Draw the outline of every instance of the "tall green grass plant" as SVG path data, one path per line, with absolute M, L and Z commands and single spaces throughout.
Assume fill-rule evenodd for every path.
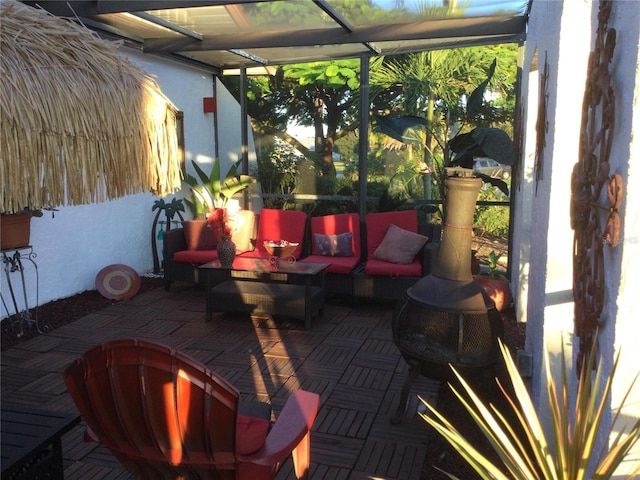
M 501 461 L 490 460 L 433 407 L 423 400 L 429 411 L 421 417 L 449 442 L 482 479 L 551 480 L 582 480 L 611 478 L 640 438 L 640 419 L 634 418 L 623 428 L 614 432 L 618 425 L 621 408 L 617 410 L 610 425 L 604 424 L 614 376 L 618 364 L 619 354 L 615 359 L 611 374 L 607 377 L 600 362 L 595 370 L 595 349 L 591 352 L 579 377 L 579 384 L 573 408 L 569 388 L 569 374 L 562 350 L 562 374 L 558 383 L 552 374 L 547 353 L 545 364 L 547 379 L 547 396 L 552 418 L 552 439 L 548 439 L 524 383 L 506 346 L 499 342 L 511 385 L 509 389 L 499 385 L 510 411 L 502 411 L 493 404 L 486 404 L 459 373 L 453 370 L 462 388 L 451 387 L 455 395 L 480 429 Z M 596 451 L 597 438 L 602 435 L 611 440 L 600 451 Z M 640 475 L 640 464 L 626 477 L 632 479 Z M 622 401 L 624 405 L 636 380 L 637 375 Z M 450 479 L 458 478 L 445 472 Z

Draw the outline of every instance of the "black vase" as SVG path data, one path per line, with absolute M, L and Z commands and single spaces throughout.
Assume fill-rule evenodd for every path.
M 220 263 L 223 268 L 231 268 L 234 260 L 236 251 L 236 247 L 233 241 L 223 239 L 218 243 L 216 247 Z

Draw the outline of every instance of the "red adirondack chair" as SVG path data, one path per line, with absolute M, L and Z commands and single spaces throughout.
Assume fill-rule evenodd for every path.
M 64 379 L 70 393 L 88 428 L 87 435 L 103 444 L 136 478 L 151 479 L 234 479 L 253 480 L 273 478 L 280 463 L 292 454 L 297 479 L 308 478 L 310 459 L 310 431 L 319 407 L 318 394 L 299 390 L 292 392 L 276 422 L 271 424 L 270 419 L 250 416 L 239 411 L 239 392 L 229 383 L 188 356 L 157 343 L 135 339 L 123 339 L 109 342 L 93 348 L 74 361 L 64 372 Z

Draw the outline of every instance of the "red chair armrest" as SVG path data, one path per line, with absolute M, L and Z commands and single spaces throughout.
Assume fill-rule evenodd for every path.
M 299 444 L 308 442 L 308 437 L 319 408 L 320 398 L 317 394 L 301 390 L 295 390 L 289 397 L 284 407 L 270 431 L 265 441 L 263 448 L 249 456 L 238 456 L 239 460 L 267 466 L 282 462 Z M 294 453 L 294 463 L 296 457 Z

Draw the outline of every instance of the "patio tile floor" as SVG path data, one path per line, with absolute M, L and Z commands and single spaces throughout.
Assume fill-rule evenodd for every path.
M 77 356 L 98 343 L 122 337 L 135 337 L 157 341 L 178 349 L 200 361 L 230 381 L 246 396 L 270 400 L 277 416 L 291 390 L 300 388 L 316 392 L 321 396 L 321 406 L 313 428 L 311 441 L 312 479 L 348 479 L 419 480 L 426 453 L 428 429 L 417 413 L 421 405 L 418 395 L 435 402 L 441 383 L 421 377 L 414 383 L 406 415 L 398 425 L 391 424 L 389 419 L 395 412 L 408 368 L 391 339 L 392 304 L 362 302 L 357 308 L 348 307 L 346 302 L 328 300 L 323 318 L 314 320 L 309 331 L 297 321 L 238 315 L 216 315 L 212 322 L 205 322 L 204 289 L 176 283 L 168 293 L 161 289 L 149 291 L 86 316 L 74 322 L 1 352 L 1 400 L 4 405 L 14 404 L 58 411 L 76 411 L 63 383 L 62 372 Z M 77 480 L 91 478 L 126 479 L 131 477 L 105 448 L 83 441 L 83 424 L 62 438 L 66 480 Z M 276 478 L 280 480 L 295 478 L 290 459 L 282 467 Z

